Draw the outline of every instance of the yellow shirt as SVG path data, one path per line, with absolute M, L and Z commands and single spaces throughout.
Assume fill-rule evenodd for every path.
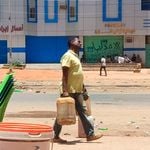
M 71 50 L 68 50 L 62 57 L 60 62 L 61 62 L 62 67 L 66 66 L 67 67 L 69 68 L 68 78 L 68 82 L 67 87 L 69 93 L 81 93 L 83 89 L 83 74 L 82 67 L 81 63 L 77 54 Z

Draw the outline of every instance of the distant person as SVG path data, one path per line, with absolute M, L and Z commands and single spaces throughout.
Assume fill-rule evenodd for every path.
M 132 62 L 136 62 L 136 56 L 135 52 L 132 56 L 131 60 Z
M 111 57 L 109 54 L 106 58 L 106 63 L 111 63 L 112 62 Z
M 124 55 L 125 63 L 131 63 L 131 61 L 127 55 L 126 54 Z
M 78 37 L 72 37 L 68 42 L 69 49 L 61 58 L 62 74 L 62 92 L 61 96 L 64 97 L 71 96 L 75 101 L 75 108 L 81 120 L 86 136 L 86 140 L 89 141 L 97 140 L 103 136 L 102 134 L 96 135 L 95 136 L 94 129 L 94 128 L 90 121 L 88 120 L 83 104 L 83 100 L 85 99 L 85 95 L 83 95 L 83 90 L 85 94 L 85 90 L 86 91 L 84 86 L 83 79 L 84 78 L 83 75 L 82 66 L 80 60 L 78 56 L 78 53 L 81 47 L 81 43 Z M 60 134 L 62 127 L 63 126 L 57 123 L 57 118 L 56 118 L 53 129 L 54 129 L 54 133 L 55 133 L 53 141 L 55 142 L 62 143 L 66 143 L 67 141 L 61 138 L 60 139 Z
M 139 54 L 137 54 L 136 61 L 136 63 L 142 63 L 142 60 Z
M 107 76 L 106 65 L 106 60 L 104 56 L 103 55 L 100 61 L 101 65 L 100 63 L 100 77 L 102 74 L 102 70 L 104 70 L 105 74 L 105 76 Z
M 118 57 L 120 56 L 115 55 L 113 59 L 115 60 L 112 62 L 117 63 L 118 63 Z

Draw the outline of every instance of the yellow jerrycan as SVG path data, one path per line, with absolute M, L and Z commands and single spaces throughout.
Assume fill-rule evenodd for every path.
M 56 103 L 57 107 L 57 123 L 61 125 L 68 125 L 75 124 L 76 122 L 76 117 L 75 104 L 75 100 L 71 97 L 61 97 L 59 98 L 58 98 Z

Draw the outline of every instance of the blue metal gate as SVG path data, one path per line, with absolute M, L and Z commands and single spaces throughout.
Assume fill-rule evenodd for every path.
M 47 36 L 49 37 L 43 36 L 38 36 L 40 37 L 34 36 L 27 36 L 26 39 L 26 63 L 58 63 L 60 60 L 60 58 L 62 55 L 68 48 L 67 41 L 68 43 L 68 37 L 66 36 Z
M 3 40 L 1 40 L 0 43 L 0 64 L 4 64 L 7 63 L 7 41 Z

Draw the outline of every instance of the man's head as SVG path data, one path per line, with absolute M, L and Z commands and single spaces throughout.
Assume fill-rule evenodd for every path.
M 75 51 L 75 52 L 79 50 L 81 47 L 81 42 L 78 37 L 73 37 L 69 39 L 68 44 L 69 48 Z

